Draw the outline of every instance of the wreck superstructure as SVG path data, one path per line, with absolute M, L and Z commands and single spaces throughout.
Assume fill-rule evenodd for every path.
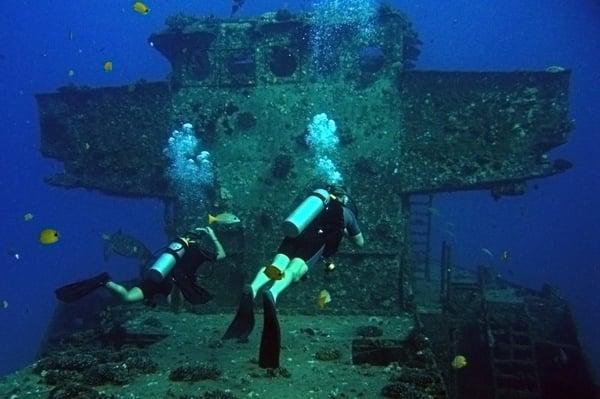
M 235 211 L 243 223 L 224 227 L 221 235 L 230 255 L 230 267 L 217 268 L 211 281 L 216 301 L 198 311 L 209 312 L 233 307 L 243 283 L 271 258 L 281 236 L 280 224 L 292 207 L 316 185 L 312 158 L 304 139 L 309 119 L 324 111 L 339 124 L 340 145 L 336 159 L 359 208 L 368 245 L 359 251 L 344 246 L 337 258 L 340 266 L 333 277 L 315 269 L 310 278 L 281 299 L 281 308 L 291 312 L 315 312 L 307 306 L 326 280 L 328 288 L 336 292 L 336 306 L 330 313 L 392 315 L 402 311 L 415 315 L 424 329 L 457 317 L 440 297 L 444 290 L 439 281 L 444 272 L 432 277 L 430 261 L 424 267 L 411 249 L 411 196 L 458 190 L 490 190 L 494 197 L 524 194 L 527 180 L 551 176 L 571 168 L 570 161 L 549 159 L 548 151 L 564 143 L 572 126 L 568 114 L 569 71 L 555 67 L 547 71 L 481 72 L 414 71 L 421 44 L 407 17 L 392 8 L 380 7 L 369 41 L 361 40 L 355 25 L 337 22 L 327 70 L 313 68 L 310 38 L 314 26 L 310 14 L 295 15 L 282 11 L 247 20 L 231 21 L 180 15 L 169 18 L 166 29 L 147 39 L 171 63 L 172 71 L 166 82 L 138 82 L 122 87 L 107 88 L 63 87 L 56 93 L 38 95 L 43 155 L 62 161 L 66 170 L 45 180 L 50 184 L 66 187 L 86 187 L 121 196 L 157 197 L 166 202 L 165 226 L 171 236 L 206 222 L 205 217 L 181 206 L 166 177 L 167 161 L 162 153 L 171 131 L 185 122 L 192 123 L 213 157 L 217 179 L 210 200 L 210 212 Z M 461 345 L 460 334 L 438 337 L 440 341 Z M 481 281 L 472 281 L 474 293 L 485 295 Z M 465 394 L 460 380 L 448 395 Z M 446 275 L 446 289 L 462 282 Z M 563 343 L 581 354 L 576 340 Z M 480 397 L 500 397 L 496 388 Z M 532 343 L 532 362 L 541 362 Z M 560 347 L 562 341 L 537 339 Z M 538 389 L 537 397 L 552 398 Z M 475 311 L 495 312 L 490 306 Z M 425 275 L 415 273 L 426 267 Z

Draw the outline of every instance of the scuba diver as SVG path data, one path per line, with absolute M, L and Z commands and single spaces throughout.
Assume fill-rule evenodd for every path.
M 270 265 L 261 268 L 251 284 L 244 287 L 237 312 L 222 339 L 237 339 L 241 342 L 246 341 L 254 327 L 254 301 L 260 289 L 273 280 L 271 287 L 263 293 L 264 320 L 259 357 L 259 365 L 263 368 L 279 368 L 280 340 L 280 332 L 275 305 L 278 296 L 293 282 L 299 281 L 319 260 L 328 258 L 336 252 L 344 235 L 348 236 L 355 245 L 361 248 L 364 244 L 364 239 L 357 221 L 357 211 L 343 186 L 334 186 L 327 190 L 319 189 L 312 192 L 290 215 L 284 222 L 283 229 L 286 236 L 280 244 L 273 260 Z
M 209 226 L 202 228 L 198 228 L 172 241 L 146 272 L 146 275 L 137 286 L 129 289 L 111 280 L 107 272 L 94 277 L 58 288 L 55 292 L 58 299 L 67 303 L 75 301 L 87 295 L 101 287 L 105 287 L 114 295 L 124 302 L 133 302 L 144 301 L 152 306 L 155 295 L 164 295 L 171 305 L 175 305 L 181 302 L 182 297 L 188 302 L 194 305 L 207 303 L 214 296 L 196 283 L 196 270 L 206 261 L 218 261 L 224 259 L 226 254 L 214 231 Z

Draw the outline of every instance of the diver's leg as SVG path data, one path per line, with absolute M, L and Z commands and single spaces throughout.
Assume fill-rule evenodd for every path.
M 110 292 L 120 299 L 125 302 L 134 302 L 143 301 L 144 297 L 142 290 L 138 287 L 134 287 L 130 290 L 128 290 L 123 286 L 112 281 L 108 281 L 105 286 Z
M 184 298 L 182 292 L 177 286 L 178 285 L 173 285 L 173 287 L 170 293 L 167 298 L 168 304 L 169 302 L 170 310 L 174 313 L 180 313 L 182 307 L 184 302 Z
M 264 272 L 266 267 L 262 267 L 258 272 L 256 276 L 250 286 L 252 290 L 252 294 L 254 298 L 255 298 L 259 290 L 266 284 L 271 281 L 268 276 Z M 289 265 L 290 261 L 289 257 L 283 254 L 276 254 L 276 255 L 271 263 L 280 270 L 284 271 Z
M 278 368 L 281 349 L 281 339 L 280 326 L 278 321 L 274 299 L 271 290 L 263 291 L 263 327 L 259 352 L 259 366 L 262 368 Z
M 236 314 L 222 338 L 224 340 L 237 338 L 241 342 L 245 342 L 252 331 L 255 323 L 254 314 L 254 295 L 251 286 L 247 285 L 243 289 L 242 293 Z
M 280 328 L 277 316 L 275 303 L 277 296 L 293 282 L 299 280 L 308 270 L 306 263 L 302 258 L 294 258 L 288 264 L 284 271 L 283 278 L 275 282 L 268 291 L 263 292 L 263 314 L 264 320 L 259 353 L 259 366 L 262 368 L 275 368 L 279 367 L 279 360 L 281 348 L 281 337 Z
M 269 290 L 273 298 L 274 303 L 276 301 L 279 294 L 284 290 L 293 282 L 299 281 L 302 276 L 309 270 L 304 260 L 300 258 L 294 258 L 288 265 L 285 271 L 284 275 L 282 279 L 275 282 Z
M 255 324 L 254 313 L 254 299 L 261 288 L 271 280 L 264 273 L 265 268 L 263 266 L 258 272 L 252 284 L 244 287 L 238 308 L 235 316 L 224 335 L 222 339 L 231 339 L 236 338 L 240 341 L 246 341 L 253 329 Z M 289 262 L 289 258 L 285 255 L 281 254 L 277 254 L 271 263 L 281 270 L 285 270 Z
M 55 294 L 58 300 L 66 303 L 70 303 L 80 299 L 91 293 L 100 287 L 105 286 L 110 279 L 109 274 L 105 272 L 96 276 L 63 286 L 55 290 Z

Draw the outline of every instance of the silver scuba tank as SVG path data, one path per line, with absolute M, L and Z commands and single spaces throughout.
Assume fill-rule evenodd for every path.
M 292 238 L 301 234 L 302 232 L 327 205 L 329 203 L 330 197 L 329 193 L 323 189 L 316 189 L 284 220 L 282 228 L 285 235 Z
M 148 269 L 147 276 L 152 280 L 156 282 L 161 282 L 170 272 L 177 263 L 183 256 L 188 248 L 188 244 L 186 240 L 182 238 L 177 238 L 169 244 L 167 248 L 154 263 L 152 267 Z

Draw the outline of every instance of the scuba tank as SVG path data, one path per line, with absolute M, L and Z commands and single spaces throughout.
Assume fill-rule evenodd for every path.
M 171 271 L 177 263 L 183 256 L 189 247 L 189 243 L 187 239 L 179 237 L 177 239 L 173 240 L 160 256 L 148 270 L 148 277 L 155 282 L 161 282 Z
M 330 195 L 325 189 L 316 189 L 284 220 L 282 228 L 285 236 L 293 238 L 301 234 L 306 227 L 314 220 L 327 205 L 330 199 Z

